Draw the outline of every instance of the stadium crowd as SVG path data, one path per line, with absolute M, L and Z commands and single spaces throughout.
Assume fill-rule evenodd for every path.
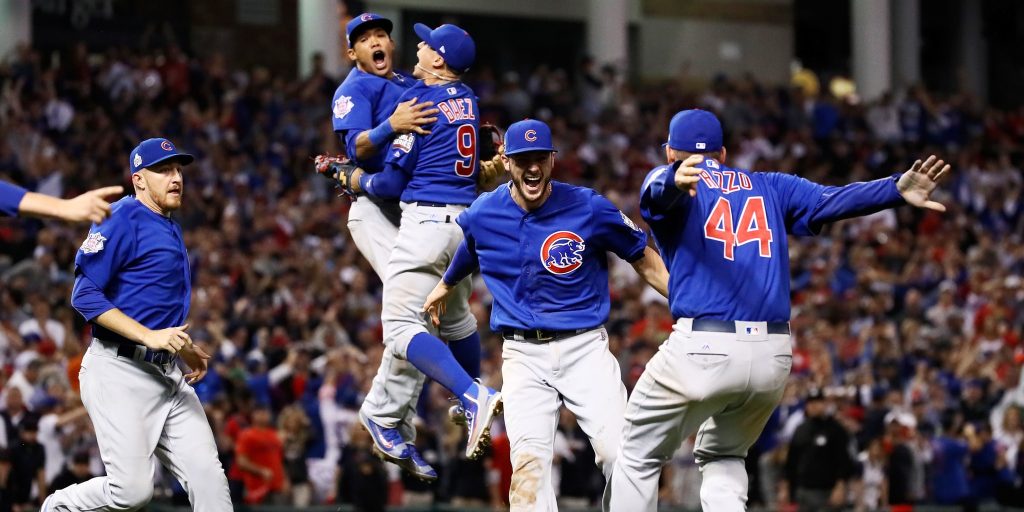
M 877 178 L 907 169 L 913 156 L 935 153 L 956 165 L 940 199 L 950 208 L 944 215 L 904 208 L 826 227 L 821 236 L 792 242 L 794 373 L 785 398 L 749 457 L 752 503 L 772 507 L 817 494 L 835 505 L 867 510 L 891 504 L 1024 504 L 1024 438 L 1021 328 L 1024 323 L 1022 180 L 1024 112 L 988 108 L 967 94 L 933 95 L 919 86 L 867 103 L 837 98 L 811 84 L 763 84 L 749 76 L 722 77 L 698 86 L 687 75 L 655 84 L 631 85 L 612 69 L 585 62 L 573 70 L 539 67 L 518 73 L 481 67 L 466 79 L 479 95 L 483 119 L 502 126 L 530 115 L 548 121 L 557 137 L 556 179 L 590 186 L 605 194 L 638 223 L 637 192 L 647 171 L 663 162 L 668 118 L 682 107 L 714 110 L 724 122 L 730 166 L 787 171 L 830 185 Z M 421 402 L 418 446 L 442 476 L 438 486 L 418 483 L 372 457 L 370 439 L 354 419 L 381 357 L 381 284 L 344 229 L 348 203 L 311 171 L 314 154 L 341 152 L 329 125 L 330 100 L 344 70 L 325 70 L 318 58 L 311 74 L 294 81 L 259 68 L 233 70 L 219 53 L 191 57 L 176 47 L 113 49 L 92 55 L 80 44 L 54 59 L 26 46 L 0 63 L 0 176 L 39 192 L 68 197 L 99 185 L 127 183 L 127 154 L 144 137 L 166 136 L 198 158 L 186 171 L 184 205 L 176 217 L 184 229 L 193 275 L 192 338 L 214 356 L 211 372 L 196 387 L 211 422 L 237 503 L 351 503 L 370 511 L 388 504 L 439 502 L 502 507 L 511 474 L 507 442 L 497 421 L 493 448 L 484 461 L 465 460 L 460 451 L 462 430 L 447 421 L 448 396 L 434 384 Z M 0 220 L 0 497 L 3 510 L 35 510 L 40 492 L 84 480 L 103 471 L 90 425 L 77 394 L 77 372 L 90 331 L 69 303 L 75 253 L 87 229 L 7 217 Z M 614 263 L 610 341 L 629 389 L 673 325 L 665 302 L 624 264 Z M 560 496 L 566 506 L 598 503 L 603 483 L 588 442 L 570 414 L 563 411 L 556 448 Z M 685 443 L 663 476 L 662 503 L 696 509 L 700 476 Z M 488 331 L 488 293 L 478 281 L 472 304 L 484 334 L 483 374 L 492 388 L 501 385 L 500 338 Z M 161 499 L 187 504 L 187 497 L 169 475 L 158 475 Z

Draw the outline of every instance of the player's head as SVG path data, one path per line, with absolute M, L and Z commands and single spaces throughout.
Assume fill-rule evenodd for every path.
M 179 152 L 169 140 L 162 138 L 151 138 L 140 143 L 131 153 L 129 160 L 132 180 L 137 198 L 151 208 L 155 207 L 165 215 L 181 207 L 183 193 L 183 181 L 182 168 L 195 160 L 191 154 Z
M 346 27 L 346 34 L 348 45 L 347 55 L 361 71 L 383 77 L 389 77 L 393 70 L 393 61 L 394 43 L 390 35 L 394 24 L 388 19 L 373 13 L 362 13 L 351 20 Z
M 503 162 L 511 175 L 513 190 L 530 209 L 538 207 L 546 200 L 550 193 L 550 185 L 555 153 L 550 128 L 542 121 L 527 119 L 513 124 L 505 131 Z
M 475 60 L 475 44 L 471 36 L 464 30 L 456 25 L 445 24 L 433 29 L 421 23 L 417 23 L 414 27 L 415 32 L 422 41 L 418 44 L 417 57 L 417 64 L 414 71 L 414 77 L 429 80 L 433 78 L 448 80 L 456 79 L 468 70 Z
M 722 128 L 720 122 L 714 114 L 708 111 L 699 109 L 682 110 L 674 115 L 670 122 L 668 140 L 664 146 L 668 163 L 684 160 L 692 154 L 703 154 L 724 163 L 726 152 L 723 142 Z

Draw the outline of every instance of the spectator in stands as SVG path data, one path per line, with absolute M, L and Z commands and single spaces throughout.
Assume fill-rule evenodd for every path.
M 290 487 L 284 471 L 284 458 L 283 445 L 278 433 L 272 426 L 272 413 L 268 405 L 258 404 L 252 412 L 252 425 L 240 431 L 236 445 L 235 462 L 242 471 L 245 491 L 244 502 L 248 504 L 257 504 L 261 503 L 282 504 L 286 503 Z
M 823 511 L 841 508 L 846 504 L 847 483 L 853 475 L 853 463 L 850 451 L 850 434 L 828 411 L 829 406 L 822 391 L 815 387 L 808 395 L 805 406 L 805 420 L 794 432 L 790 445 L 786 463 L 785 480 L 782 485 L 783 492 L 796 491 L 792 495 L 801 512 Z

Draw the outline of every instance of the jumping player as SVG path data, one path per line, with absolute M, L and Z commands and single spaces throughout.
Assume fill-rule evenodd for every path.
M 602 324 L 607 320 L 610 307 L 607 253 L 611 252 L 625 260 L 655 289 L 667 296 L 668 274 L 659 254 L 647 245 L 647 236 L 608 200 L 592 190 L 551 180 L 555 152 L 549 127 L 541 121 L 525 120 L 511 125 L 505 133 L 505 166 L 511 172 L 511 183 L 482 196 L 456 220 L 466 235 L 444 277 L 429 296 L 423 308 L 436 322 L 451 290 L 478 267 L 493 298 L 491 329 L 503 334 L 503 395 L 506 427 L 511 445 L 513 472 L 509 499 L 513 511 L 557 511 L 551 470 L 555 430 L 559 408 L 564 402 L 590 439 L 606 481 L 610 477 L 620 438 L 626 395 L 619 364 L 608 348 L 608 336 Z
M 390 36 L 393 26 L 391 20 L 372 13 L 362 13 L 347 24 L 348 56 L 355 65 L 335 93 L 332 103 L 332 121 L 334 130 L 344 142 L 347 158 L 369 173 L 381 172 L 388 147 L 395 136 L 408 133 L 429 134 L 425 126 L 436 121 L 437 112 L 429 101 L 418 102 L 415 97 L 399 102 L 400 97 L 416 80 L 393 69 L 394 43 Z M 375 447 L 383 458 L 397 464 L 421 479 L 431 481 L 437 478 L 437 472 L 423 460 L 413 444 L 417 433 L 413 424 L 416 404 L 425 379 L 424 375 L 406 361 L 395 358 L 391 346 L 386 346 L 372 392 L 364 399 L 363 410 L 375 423 L 398 430 L 386 432 L 387 438 L 374 435 Z M 387 263 L 397 238 L 401 212 L 398 201 L 364 196 L 353 198 L 347 224 L 354 243 L 382 280 L 386 278 Z
M 626 409 L 622 443 L 611 481 L 612 511 L 656 511 L 660 469 L 688 436 L 698 433 L 694 453 L 702 475 L 701 499 L 704 510 L 744 511 L 748 487 L 744 458 L 781 398 L 792 364 L 790 329 L 790 286 L 787 235 L 808 236 L 818 234 L 824 224 L 906 204 L 944 212 L 944 206 L 929 199 L 938 182 L 951 168 L 932 156 L 898 176 L 837 187 L 826 187 L 792 175 L 777 173 L 758 173 L 726 167 L 721 125 L 712 112 L 690 109 L 676 114 L 670 122 L 665 165 L 651 171 L 641 189 L 640 205 L 670 272 L 670 308 L 676 321 L 672 334 L 648 363 L 631 396 Z
M 42 504 L 45 512 L 138 510 L 149 502 L 153 494 L 153 459 L 154 454 L 185 488 L 194 510 L 231 512 L 231 498 L 210 426 L 200 400 L 190 385 L 204 377 L 210 356 L 194 345 L 187 332 L 191 290 L 189 262 L 180 226 L 169 217 L 181 206 L 183 191 L 182 168 L 193 160 L 193 156 L 179 152 L 168 139 L 155 138 L 143 141 L 131 154 L 129 161 L 136 196 L 123 198 L 112 205 L 112 216 L 102 224 L 93 226 L 76 257 L 76 278 L 70 302 L 93 326 L 93 339 L 80 366 L 81 397 L 92 421 L 107 474 L 57 491 Z M 179 355 L 192 372 L 184 376 L 175 362 Z
M 457 26 L 448 24 L 432 29 L 422 24 L 415 24 L 415 31 L 423 41 L 419 45 L 414 76 L 423 80 L 403 95 L 433 101 L 442 114 L 429 135 L 408 134 L 396 138 L 386 158 L 384 172 L 370 175 L 357 168 L 349 171 L 340 181 L 353 193 L 363 193 L 380 198 L 401 197 L 403 214 L 397 241 L 388 265 L 382 316 L 386 341 L 398 357 L 405 359 L 455 394 L 464 408 L 469 432 L 466 455 L 474 459 L 487 439 L 490 422 L 501 409 L 501 394 L 474 381 L 467 368 L 479 375 L 480 342 L 475 319 L 469 309 L 470 282 L 455 291 L 457 297 L 440 322 L 439 336 L 450 341 L 450 348 L 429 332 L 434 328 L 421 315 L 421 306 L 462 240 L 462 233 L 454 221 L 477 196 L 478 161 L 477 137 L 479 126 L 477 101 L 474 92 L 459 80 L 475 59 L 475 45 L 468 33 Z M 385 426 L 372 421 L 362 409 L 359 417 L 375 437 L 389 435 Z

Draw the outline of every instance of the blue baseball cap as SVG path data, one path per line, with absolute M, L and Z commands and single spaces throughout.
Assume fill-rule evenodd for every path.
M 179 152 L 174 145 L 168 139 L 162 138 L 150 138 L 142 142 L 130 153 L 129 164 L 132 175 L 133 174 L 144 168 L 150 167 L 169 160 L 175 159 L 179 161 L 184 165 L 188 165 L 194 161 L 193 155 L 185 153 Z
M 545 123 L 539 120 L 527 119 L 510 125 L 505 134 L 504 147 L 506 156 L 531 151 L 547 151 L 554 152 L 550 127 Z
M 422 23 L 414 24 L 414 32 L 434 50 L 440 54 L 450 68 L 459 73 L 465 73 L 473 63 L 475 58 L 475 44 L 471 36 L 463 29 L 455 25 L 445 24 L 433 29 Z
M 390 35 L 393 28 L 393 23 L 388 19 L 376 14 L 366 12 L 355 17 L 346 24 L 346 37 L 351 49 L 354 45 L 354 37 L 358 36 L 361 32 L 374 27 L 381 27 Z
M 723 144 L 722 126 L 716 116 L 709 111 L 698 109 L 679 111 L 670 121 L 667 145 L 672 149 L 694 153 L 703 153 L 721 150 Z

